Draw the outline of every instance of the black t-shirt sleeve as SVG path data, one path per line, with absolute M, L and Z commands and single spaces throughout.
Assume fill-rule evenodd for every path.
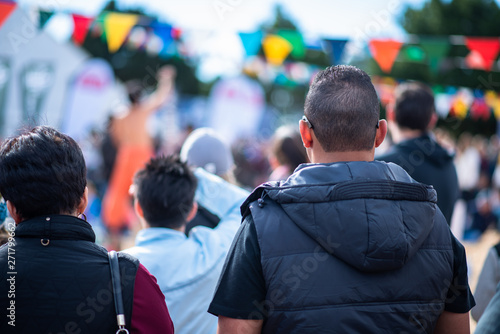
M 208 312 L 217 316 L 220 315 L 237 319 L 264 319 L 263 307 L 259 307 L 265 299 L 266 295 L 266 288 L 260 259 L 261 255 L 260 248 L 258 242 L 256 229 L 253 220 L 249 214 L 244 220 L 234 239 L 230 249 L 212 301 L 209 307 Z
M 454 313 L 466 313 L 476 304 L 468 283 L 467 266 L 465 249 L 453 235 L 451 235 L 454 256 L 453 271 L 454 271 L 453 280 L 450 285 L 445 303 L 445 310 Z

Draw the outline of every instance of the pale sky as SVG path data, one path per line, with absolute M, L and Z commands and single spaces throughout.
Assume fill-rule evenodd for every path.
M 203 60 L 198 69 L 198 73 L 201 79 L 209 80 L 221 73 L 236 75 L 240 70 L 244 52 L 236 32 L 253 32 L 263 23 L 272 19 L 275 5 L 281 3 L 285 13 L 298 27 L 306 39 L 310 38 L 349 38 L 353 43 L 348 44 L 346 52 L 351 55 L 354 50 L 359 50 L 368 39 L 375 37 L 404 39 L 404 32 L 398 23 L 398 18 L 407 6 L 421 7 L 424 0 L 352 0 L 346 1 L 332 0 L 185 0 L 117 0 L 118 8 L 142 7 L 146 13 L 157 15 L 159 19 L 169 23 L 195 37 L 191 38 L 199 43 L 198 48 L 205 49 Z M 108 0 L 19 0 L 21 7 L 36 6 L 43 9 L 66 13 L 76 13 L 94 17 L 106 4 Z M 70 18 L 58 17 L 45 29 L 50 29 L 54 39 L 59 34 L 62 40 L 67 39 L 72 30 L 72 22 Z
M 274 4 L 281 3 L 286 11 L 302 32 L 317 35 L 323 37 L 352 37 L 357 34 L 376 35 L 385 35 L 393 37 L 401 37 L 402 31 L 397 24 L 395 16 L 400 14 L 407 5 L 421 6 L 423 0 L 352 0 L 348 1 L 332 0 L 187 0 L 180 1 L 155 0 L 117 0 L 118 7 L 140 6 L 147 12 L 155 14 L 168 22 L 185 29 L 200 29 L 242 31 L 253 31 L 262 22 L 272 18 Z M 92 16 L 98 13 L 108 0 L 19 0 L 18 3 L 23 6 L 35 5 L 41 8 L 71 12 Z

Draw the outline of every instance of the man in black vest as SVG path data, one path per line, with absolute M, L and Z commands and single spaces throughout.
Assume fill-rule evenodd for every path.
M 299 124 L 302 140 L 312 163 L 300 165 L 286 181 L 267 183 L 258 187 L 242 205 L 243 223 L 230 251 L 209 311 L 219 317 L 219 333 L 469 333 L 469 311 L 475 304 L 468 285 L 465 250 L 451 233 L 444 217 L 436 204 L 436 193 L 432 187 L 416 182 L 399 166 L 373 160 L 375 147 L 381 144 L 387 132 L 387 122 L 379 119 L 379 105 L 376 93 L 367 73 L 351 66 L 335 66 L 318 73 L 311 85 L 305 104 L 305 115 Z
M 431 132 L 437 121 L 437 116 L 435 112 L 434 99 L 431 89 L 420 83 L 412 82 L 402 84 L 396 89 L 395 103 L 387 108 L 387 113 L 389 125 L 393 140 L 396 144 L 385 154 L 376 159 L 395 163 L 404 168 L 409 175 L 419 182 L 431 185 L 435 188 L 438 196 L 437 204 L 450 225 L 455 203 L 459 196 L 459 190 L 457 174 L 453 161 L 453 156 L 435 141 Z

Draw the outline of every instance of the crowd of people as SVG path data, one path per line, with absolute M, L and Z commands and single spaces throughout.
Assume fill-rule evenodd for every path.
M 111 119 L 104 133 L 95 132 L 80 147 L 72 138 L 49 126 L 39 126 L 7 139 L 0 145 L 0 187 L 4 211 L 10 213 L 5 224 L 5 245 L 0 248 L 0 305 L 5 315 L 0 323 L 0 333 L 106 333 L 124 327 L 133 333 L 350 333 L 470 333 L 469 311 L 478 322 L 477 333 L 494 333 L 500 326 L 497 286 L 500 280 L 500 246 L 491 250 L 480 277 L 484 289 L 473 296 L 469 286 L 466 255 L 461 239 L 476 240 L 488 227 L 496 228 L 500 211 L 500 168 L 496 168 L 500 149 L 499 141 L 462 134 L 455 147 L 443 131 L 435 130 L 437 119 L 432 91 L 421 83 L 400 84 L 393 103 L 387 108 L 387 121 L 380 118 L 379 101 L 369 75 L 354 66 L 332 66 L 316 74 L 306 98 L 303 117 L 295 125 L 278 128 L 272 138 L 258 143 L 247 139 L 232 144 L 208 127 L 186 131 L 171 153 L 147 133 L 146 121 L 172 94 L 175 72 L 170 68 L 160 70 L 158 89 L 145 98 L 135 85 L 129 85 L 130 109 L 123 115 Z M 109 250 L 118 250 L 119 278 L 110 276 Z M 386 151 L 379 149 L 389 133 L 394 145 Z M 119 280 L 120 289 L 113 289 L 113 280 Z

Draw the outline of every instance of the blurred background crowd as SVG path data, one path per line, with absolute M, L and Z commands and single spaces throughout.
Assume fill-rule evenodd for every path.
M 371 75 L 381 102 L 381 118 L 386 117 L 386 107 L 394 101 L 394 90 L 403 82 L 417 80 L 432 88 L 438 119 L 434 134 L 438 142 L 454 156 L 460 190 L 451 221 L 451 227 L 458 239 L 473 243 L 480 241 L 485 232 L 492 234 L 486 249 L 499 240 L 497 232 L 500 227 L 500 66 L 498 58 L 500 50 L 500 2 L 492 0 L 430 0 L 352 1 L 348 4 L 335 1 L 292 1 L 196 0 L 181 2 L 114 0 L 70 1 L 21 0 L 17 2 L 0 0 L 0 139 L 15 134 L 19 128 L 39 124 L 53 125 L 78 140 L 86 158 L 90 199 L 86 214 L 101 243 L 113 247 L 126 247 L 137 229 L 136 218 L 130 206 L 123 208 L 121 222 L 110 224 L 104 212 L 111 206 L 105 196 L 115 185 L 116 174 L 128 181 L 132 167 L 116 171 L 118 165 L 134 164 L 124 157 L 123 148 L 141 146 L 139 163 L 151 155 L 179 153 L 182 159 L 201 167 L 249 190 L 266 181 L 284 179 L 308 159 L 297 131 L 309 82 L 316 72 L 330 65 L 351 64 L 360 67 Z M 390 136 L 375 155 L 382 155 L 392 145 Z M 129 134 L 142 129 L 145 137 L 135 138 Z

